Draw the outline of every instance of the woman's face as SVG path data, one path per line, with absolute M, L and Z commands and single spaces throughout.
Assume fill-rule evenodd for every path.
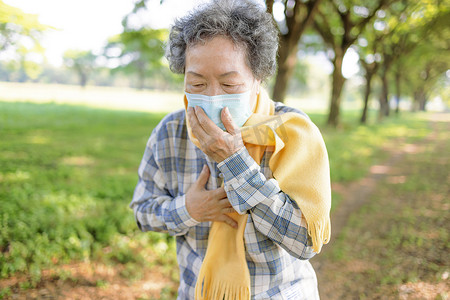
M 260 81 L 256 80 L 246 62 L 245 50 L 237 46 L 228 38 L 219 36 L 212 39 L 203 44 L 198 44 L 186 50 L 185 78 L 184 83 L 186 92 L 194 94 L 201 94 L 209 96 L 244 93 L 251 89 L 250 107 L 253 108 L 256 102 L 256 98 L 260 87 Z

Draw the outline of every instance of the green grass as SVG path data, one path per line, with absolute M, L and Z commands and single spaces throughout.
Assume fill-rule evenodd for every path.
M 0 103 L 0 277 L 5 278 L 17 272 L 29 273 L 33 281 L 39 281 L 41 269 L 49 267 L 55 263 L 66 263 L 72 260 L 102 260 L 109 263 L 144 263 L 142 249 L 167 238 L 159 234 L 141 235 L 137 230 L 132 212 L 128 207 L 137 179 L 136 173 L 148 136 L 163 115 L 145 113 L 112 111 L 73 106 L 49 104 Z M 171 252 L 173 243 L 169 238 Z
M 341 126 L 338 128 L 321 128 L 326 144 L 330 160 L 331 178 L 332 182 L 346 182 L 355 180 L 364 177 L 367 173 L 371 165 L 379 163 L 386 159 L 389 155 L 386 151 L 386 147 L 395 147 L 399 138 L 407 142 L 413 142 L 426 136 L 431 131 L 426 122 L 415 114 L 402 111 L 401 116 L 392 116 L 384 120 L 380 123 L 375 121 L 370 122 L 366 125 L 361 125 L 358 123 L 359 113 L 358 111 L 343 112 Z M 325 122 L 325 114 L 311 114 L 310 117 L 320 128 Z M 378 112 L 372 111 L 372 120 L 376 120 L 375 114 Z
M 437 138 L 438 142 L 429 142 L 422 145 L 419 152 L 407 154 L 405 159 L 395 166 L 395 173 L 386 178 L 377 188 L 369 203 L 351 217 L 348 224 L 322 262 L 326 267 L 322 281 L 327 282 L 332 281 L 343 288 L 344 294 L 336 294 L 336 299 L 346 299 L 358 294 L 361 299 L 385 298 L 390 299 L 406 298 L 413 295 L 419 299 L 448 299 L 448 282 L 446 278 L 449 271 L 448 254 L 450 250 L 450 242 L 448 228 L 450 220 L 448 213 L 449 204 L 448 193 L 448 178 L 450 137 L 447 124 L 440 123 Z M 428 292 L 422 289 L 426 283 Z
M 160 114 L 106 110 L 75 106 L 51 104 L 13 103 L 0 102 L 0 278 L 7 278 L 15 274 L 28 274 L 32 285 L 39 281 L 43 269 L 73 261 L 99 261 L 111 264 L 126 264 L 127 268 L 122 271 L 124 278 L 139 278 L 142 264 L 156 264 L 165 265 L 169 268 L 168 272 L 176 281 L 177 272 L 173 238 L 157 233 L 142 234 L 137 229 L 132 212 L 128 207 L 137 179 L 137 170 L 150 132 L 164 115 Z M 350 181 L 364 176 L 372 163 L 385 158 L 383 147 L 393 139 L 400 137 L 411 139 L 421 138 L 429 131 L 424 122 L 408 114 L 401 118 L 394 118 L 379 125 L 358 126 L 355 113 L 342 118 L 349 121 L 339 129 L 323 129 L 330 157 L 333 181 Z M 311 117 L 318 125 L 323 124 L 324 115 L 316 114 Z M 166 244 L 170 247 L 159 247 Z M 154 255 L 150 260 L 149 253 Z

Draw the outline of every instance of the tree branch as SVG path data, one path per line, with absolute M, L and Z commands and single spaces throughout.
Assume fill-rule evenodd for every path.
M 314 19 L 315 14 L 318 12 L 319 5 L 321 1 L 322 0 L 311 0 L 306 4 L 307 10 L 307 15 L 304 19 L 301 25 L 301 33 L 308 27 L 310 26 Z
M 364 18 L 358 23 L 354 26 L 358 29 L 358 33 L 359 32 L 357 36 L 359 36 L 369 21 L 376 15 L 377 11 L 378 11 L 385 6 L 389 5 L 390 4 L 388 0 L 380 0 L 377 7 L 370 13 L 368 17 Z
M 301 1 L 296 2 L 296 6 L 294 8 L 294 17 L 295 21 L 290 29 L 294 38 L 298 40 L 301 36 L 307 27 L 309 27 L 313 21 L 315 15 L 317 11 L 320 0 L 311 0 L 306 3 L 302 4 L 297 4 Z M 303 19 L 301 19 L 301 11 L 302 9 L 306 10 Z
M 319 16 L 321 20 L 322 25 L 318 22 L 317 17 L 314 21 L 314 27 L 316 30 L 320 35 L 324 41 L 324 42 L 328 44 L 334 49 L 335 49 L 336 43 L 335 39 L 331 32 L 331 27 L 326 18 L 320 10 L 317 12 L 317 16 Z
M 273 15 L 273 8 L 274 0 L 266 0 L 265 3 L 266 1 L 267 12 Z
M 288 30 L 288 35 L 292 35 L 292 32 L 295 26 L 295 20 L 300 9 L 301 3 L 300 5 L 300 1 L 295 1 L 295 4 L 292 10 L 293 12 L 291 16 L 288 15 L 287 1 L 285 1 L 285 11 L 286 23 Z

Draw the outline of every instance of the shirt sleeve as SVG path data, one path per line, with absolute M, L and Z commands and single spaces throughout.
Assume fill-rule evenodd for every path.
M 185 195 L 172 197 L 167 189 L 167 182 L 162 169 L 155 157 L 157 153 L 156 146 L 155 135 L 151 135 L 138 171 L 139 178 L 130 206 L 134 211 L 135 218 L 138 226 L 142 231 L 150 231 L 165 232 L 171 235 L 182 235 L 186 233 L 190 227 L 197 225 L 199 222 L 190 216 L 187 210 L 185 202 Z
M 261 171 L 260 167 L 250 155 L 245 147 L 234 154 L 217 165 L 223 175 L 224 181 L 224 187 L 229 200 L 233 207 L 240 215 L 249 212 L 252 216 L 255 228 L 260 232 L 278 244 L 293 256 L 302 259 L 309 259 L 315 255 L 312 249 L 312 242 L 310 237 L 307 232 L 307 223 L 299 207 L 288 195 L 281 191 L 277 181 L 273 178 L 267 179 Z

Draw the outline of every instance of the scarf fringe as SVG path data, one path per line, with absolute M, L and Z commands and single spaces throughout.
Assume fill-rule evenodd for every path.
M 330 239 L 331 233 L 330 218 L 328 217 L 323 219 L 311 222 L 307 222 L 308 224 L 308 232 L 312 240 L 313 245 L 312 247 L 314 252 L 318 253 L 320 252 L 323 245 L 328 243 Z
M 204 284 L 196 285 L 195 295 L 196 294 L 195 299 L 200 300 L 250 300 L 250 291 L 248 286 L 244 286 L 241 284 L 226 282 L 223 280 L 214 280 L 211 284 L 211 278 L 206 278 L 206 276 L 198 277 L 198 280 L 202 280 Z

